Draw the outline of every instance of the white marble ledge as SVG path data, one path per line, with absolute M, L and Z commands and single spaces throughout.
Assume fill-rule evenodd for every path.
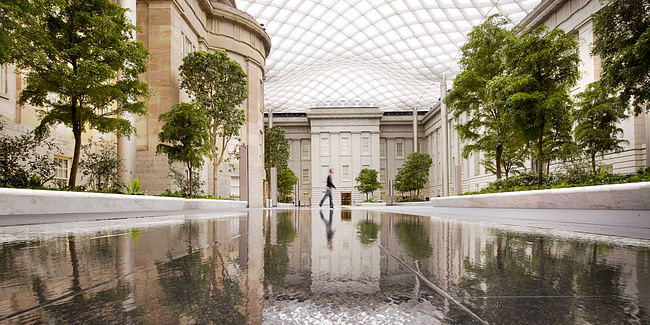
M 146 211 L 174 211 L 199 209 L 246 208 L 246 201 L 195 199 L 190 199 L 154 196 L 76 192 L 41 190 L 0 188 L 0 215 L 41 214 L 87 213 Z
M 509 208 L 558 209 L 601 209 L 624 210 L 650 210 L 650 182 L 633 183 L 606 185 L 553 189 L 514 192 L 482 194 L 436 198 L 431 199 L 431 204 L 436 207 L 460 207 L 483 208 Z

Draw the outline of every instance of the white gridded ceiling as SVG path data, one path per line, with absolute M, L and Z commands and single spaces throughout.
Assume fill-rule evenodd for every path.
M 535 8 L 542 0 L 342 0 L 338 1 L 260 0 L 247 1 L 237 0 L 237 8 L 251 15 L 264 26 L 272 41 L 272 49 L 266 63 L 265 110 L 276 112 L 304 112 L 313 106 L 328 103 L 339 105 L 343 99 L 349 105 L 359 101 L 365 105 L 373 105 L 387 111 L 427 109 L 438 102 L 441 76 L 446 73 L 449 85 L 459 70 L 459 51 L 471 29 L 492 14 L 500 13 L 516 24 Z

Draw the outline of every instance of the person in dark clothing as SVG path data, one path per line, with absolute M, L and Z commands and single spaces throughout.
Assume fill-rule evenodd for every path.
M 329 220 L 325 220 L 322 211 L 319 211 L 320 215 L 321 220 L 322 219 L 325 224 L 326 228 L 326 233 L 327 245 L 330 250 L 333 250 L 333 246 L 332 241 L 334 233 L 334 231 L 332 228 L 333 211 L 334 210 L 330 209 L 329 218 Z
M 326 191 L 319 204 L 320 207 L 322 207 L 324 201 L 329 195 L 330 205 L 330 209 L 334 209 L 332 194 L 332 188 L 336 189 L 335 185 L 333 184 L 332 179 L 333 169 L 329 168 L 329 174 L 327 178 L 327 184 Z

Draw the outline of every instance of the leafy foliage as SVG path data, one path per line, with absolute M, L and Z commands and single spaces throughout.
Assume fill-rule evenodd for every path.
M 543 189 L 586 186 L 610 184 L 629 183 L 650 181 L 650 168 L 641 169 L 635 174 L 627 175 L 613 174 L 603 169 L 598 169 L 596 173 L 590 173 L 587 167 L 574 167 L 559 172 L 544 176 L 542 185 L 538 185 L 537 174 L 530 172 L 524 173 L 495 181 L 485 188 L 477 192 L 468 192 L 462 194 L 477 194 L 494 193 Z
M 121 185 L 124 189 L 126 194 L 133 195 L 143 195 L 147 192 L 145 191 L 140 191 L 141 187 L 140 186 L 139 180 L 138 178 L 134 178 L 132 182 L 128 182 L 124 184 Z
M 182 80 L 181 87 L 186 90 L 192 99 L 198 106 L 208 119 L 208 128 L 210 149 L 213 168 L 213 194 L 217 195 L 217 183 L 219 166 L 225 161 L 229 143 L 232 138 L 239 136 L 239 130 L 246 119 L 245 111 L 236 107 L 247 98 L 247 77 L 240 65 L 223 51 L 215 50 L 214 52 L 196 51 L 185 56 L 179 69 Z
M 602 82 L 610 94 L 617 94 L 620 106 L 626 106 L 631 101 L 635 113 L 640 114 L 644 109 L 648 111 L 650 100 L 650 3 L 646 0 L 610 0 L 596 15 L 594 25 L 594 44 L 593 53 L 600 56 L 602 63 Z
M 271 167 L 276 167 L 277 171 L 277 186 L 280 196 L 290 195 L 293 190 L 293 186 L 298 180 L 295 174 L 287 167 L 287 163 L 289 156 L 289 146 L 288 141 L 285 136 L 285 130 L 278 126 L 271 128 L 266 127 L 264 137 L 264 150 L 265 158 L 264 162 L 267 182 L 270 184 L 271 176 Z M 271 195 L 269 190 L 269 197 Z
M 423 153 L 413 152 L 408 155 L 406 160 L 397 174 L 395 179 L 394 186 L 401 192 L 406 192 L 417 191 L 417 196 L 419 196 L 419 190 L 423 188 L 428 179 L 429 168 L 432 166 L 432 158 L 427 154 Z
M 202 166 L 204 157 L 210 155 L 210 136 L 207 130 L 209 123 L 203 112 L 196 108 L 195 104 L 183 103 L 173 105 L 171 110 L 158 116 L 160 121 L 165 122 L 159 135 L 159 139 L 161 143 L 157 145 L 157 152 L 162 152 L 167 154 L 170 165 L 176 161 L 184 163 L 187 169 L 189 177 L 189 195 L 193 197 L 193 170 Z
M 375 221 L 366 220 L 357 224 L 357 237 L 363 245 L 369 245 L 375 242 L 378 238 L 378 234 L 380 227 Z
M 7 136 L 4 131 L 5 126 L 5 122 L 0 122 L 0 186 L 22 188 L 26 187 L 39 188 L 52 179 L 55 175 L 55 164 L 53 158 L 53 152 L 58 152 L 59 150 L 51 139 L 47 138 L 42 140 L 33 133 L 29 133 L 18 136 Z M 43 151 L 43 155 L 38 153 L 40 147 Z
M 118 176 L 123 168 L 122 160 L 118 156 L 114 145 L 106 142 L 93 143 L 91 139 L 89 143 L 82 145 L 83 158 L 80 162 L 81 174 L 88 179 L 87 183 L 89 187 L 95 190 L 100 191 L 106 190 L 111 191 L 117 191 L 120 186 Z
M 505 25 L 509 23 L 507 19 L 498 15 L 493 15 L 470 32 L 468 41 L 461 47 L 462 55 L 460 61 L 463 71 L 454 79 L 454 86 L 444 99 L 457 119 L 465 117 L 466 121 L 457 124 L 457 130 L 460 138 L 471 142 L 464 146 L 463 154 L 466 159 L 472 151 L 478 151 L 485 152 L 487 157 L 493 160 L 494 170 L 498 179 L 502 177 L 502 156 L 504 151 L 513 152 L 521 147 L 511 139 L 518 139 L 518 129 L 512 120 L 512 115 L 504 100 L 503 89 L 505 82 L 504 78 L 506 67 L 501 54 L 504 50 L 507 40 L 512 37 L 512 32 L 506 29 Z
M 201 196 L 204 192 L 200 189 L 206 183 L 200 179 L 200 175 L 198 170 L 193 168 L 192 171 L 192 181 L 190 184 L 190 178 L 187 171 L 179 171 L 170 164 L 170 172 L 169 176 L 173 181 L 175 185 L 180 189 L 175 192 L 172 192 L 168 190 L 165 192 L 165 196 L 183 197 L 196 197 Z
M 591 159 L 592 169 L 593 173 L 596 173 L 596 163 L 595 158 L 598 153 L 603 154 L 613 151 L 618 151 L 622 150 L 620 144 L 627 141 L 618 139 L 617 136 L 623 134 L 623 130 L 617 126 L 618 122 L 622 119 L 626 117 L 625 110 L 627 105 L 621 105 L 620 101 L 615 98 L 608 95 L 599 82 L 596 82 L 589 85 L 585 91 L 578 95 L 579 101 L 579 108 L 576 113 L 577 117 L 577 125 L 575 129 L 575 137 L 576 141 L 581 148 Z
M 549 31 L 546 26 L 542 25 L 517 37 L 511 37 L 504 51 L 508 75 L 503 86 L 507 95 L 506 103 L 514 114 L 514 122 L 521 127 L 526 139 L 536 142 L 536 156 L 538 176 L 538 184 L 542 185 L 543 169 L 543 163 L 547 161 L 547 156 L 557 142 L 553 141 L 547 141 L 545 151 L 545 139 L 551 136 L 553 140 L 569 138 L 572 120 L 571 110 L 572 104 L 569 94 L 569 90 L 577 81 L 579 75 L 578 64 L 579 60 L 577 39 L 575 35 L 568 35 L 558 29 Z
M 366 194 L 366 200 L 369 200 L 368 195 L 376 190 L 381 188 L 381 184 L 378 180 L 377 170 L 373 169 L 363 168 L 355 179 L 358 185 L 355 186 L 359 191 Z
M 277 188 L 280 195 L 282 197 L 290 196 L 293 191 L 294 185 L 298 180 L 298 178 L 290 168 L 286 167 L 281 169 L 278 169 Z
M 425 259 L 431 256 L 433 252 L 433 249 L 430 243 L 426 228 L 416 220 L 400 220 L 395 227 L 395 233 L 399 243 L 400 243 L 405 250 L 408 256 L 417 261 Z
M 119 114 L 126 112 L 141 115 L 148 113 L 143 100 L 149 95 L 149 87 L 138 79 L 138 75 L 146 71 L 148 53 L 142 44 L 130 39 L 136 28 L 124 15 L 126 10 L 108 0 L 70 0 L 65 1 L 24 1 L 20 12 L 13 16 L 12 28 L 6 31 L 12 43 L 11 59 L 26 73 L 26 86 L 20 97 L 20 102 L 42 107 L 39 131 L 45 133 L 50 125 L 63 124 L 71 128 L 75 139 L 74 153 L 70 172 L 69 187 L 75 187 L 81 147 L 81 135 L 87 128 L 129 136 L 135 131 L 128 120 L 118 118 Z

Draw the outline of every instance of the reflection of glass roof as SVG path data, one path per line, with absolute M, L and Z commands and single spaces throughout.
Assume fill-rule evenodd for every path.
M 374 105 L 383 110 L 399 110 L 426 109 L 436 103 L 439 97 L 439 80 L 444 72 L 450 81 L 459 71 L 459 50 L 471 29 L 490 15 L 499 13 L 518 23 L 542 0 L 326 0 L 237 0 L 237 7 L 255 17 L 258 22 L 264 25 L 272 41 L 272 49 L 266 64 L 265 99 L 266 110 L 271 109 L 275 112 L 305 111 L 314 105 L 342 105 L 355 105 L 359 100 L 361 105 Z

